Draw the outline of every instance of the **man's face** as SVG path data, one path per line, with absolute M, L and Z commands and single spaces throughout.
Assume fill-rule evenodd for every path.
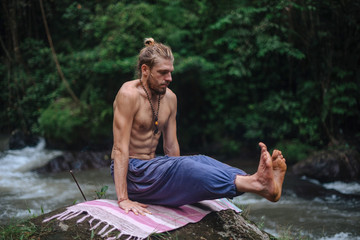
M 150 73 L 147 80 L 148 85 L 151 91 L 157 94 L 165 94 L 167 88 L 172 80 L 172 75 L 171 75 L 174 69 L 172 61 L 167 59 L 160 58 L 150 71 Z

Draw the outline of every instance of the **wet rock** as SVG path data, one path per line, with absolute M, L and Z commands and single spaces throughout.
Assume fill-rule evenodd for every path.
M 149 239 L 173 239 L 192 240 L 196 239 L 207 240 L 233 240 L 250 239 L 262 240 L 275 239 L 273 236 L 261 230 L 253 223 L 248 220 L 239 213 L 237 213 L 232 210 L 224 210 L 226 211 L 213 212 L 208 215 L 198 222 L 189 224 L 181 228 L 159 235 L 150 236 Z M 73 219 L 67 220 L 62 222 L 57 220 L 53 220 L 49 222 L 43 223 L 43 220 L 48 217 L 64 211 L 66 208 L 62 208 L 30 220 L 35 224 L 40 231 L 38 234 L 41 235 L 41 239 L 60 239 L 64 240 L 81 239 L 102 239 L 95 232 L 91 232 L 89 223 L 86 221 L 80 223 L 76 223 L 77 220 L 83 216 L 83 214 Z M 127 239 L 126 235 L 120 239 Z M 98 229 L 102 229 L 101 225 Z
M 82 170 L 100 168 L 110 166 L 109 151 L 83 151 L 81 152 L 65 152 L 61 155 L 53 159 L 44 166 L 35 170 L 36 172 L 41 173 L 50 173 L 66 171 L 73 170 Z
M 290 173 L 288 173 L 284 182 L 283 189 L 283 194 L 286 195 L 296 195 L 296 196 L 310 201 L 316 199 L 321 199 L 325 201 L 331 200 L 332 201 L 350 201 L 360 203 L 360 195 L 352 194 L 345 194 L 333 189 L 328 189 L 324 187 L 318 182 L 300 178 Z
M 63 140 L 58 139 L 54 139 L 47 137 L 46 140 L 46 147 L 49 149 L 57 150 L 70 151 L 102 151 L 108 149 L 112 149 L 113 142 L 113 138 L 111 137 L 104 137 L 85 139 L 78 139 L 68 143 Z
M 294 165 L 292 169 L 295 174 L 299 176 L 305 176 L 309 178 L 315 179 L 323 183 L 325 182 L 340 181 L 353 181 L 360 180 L 360 154 L 356 150 L 352 149 L 347 149 L 343 150 L 324 150 L 316 153 L 310 157 L 305 160 Z
M 261 230 L 253 223 L 248 220 L 240 214 L 232 210 L 227 210 L 225 211 L 215 212 L 211 213 L 199 222 L 193 224 L 189 224 L 184 227 L 170 232 L 170 235 L 168 239 L 184 239 L 189 240 L 196 239 L 211 240 L 224 239 L 228 240 L 231 239 L 235 240 L 240 239 L 274 239 L 274 237 L 265 232 Z
M 24 133 L 25 132 L 18 130 L 16 130 L 12 132 L 10 137 L 9 140 L 9 149 L 15 150 L 16 149 L 22 149 L 28 146 L 33 147 L 37 145 L 39 141 L 39 138 L 33 135 Z
M 5 151 L 9 149 L 9 142 L 10 134 L 8 135 L 9 134 L 4 134 L 0 133 L 0 152 L 1 152 Z

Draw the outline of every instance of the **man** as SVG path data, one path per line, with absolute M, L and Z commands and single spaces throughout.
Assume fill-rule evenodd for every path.
M 138 68 L 140 79 L 130 81 L 123 84 L 114 100 L 114 120 L 113 125 L 114 143 L 112 154 L 111 172 L 114 178 L 119 207 L 127 212 L 131 211 L 137 214 L 151 213 L 146 209 L 146 204 L 158 204 L 172 206 L 194 203 L 202 200 L 236 196 L 246 192 L 255 193 L 271 201 L 278 201 L 281 195 L 282 186 L 286 170 L 286 163 L 280 151 L 274 150 L 271 157 L 264 143 L 259 143 L 261 150 L 260 162 L 257 172 L 250 176 L 241 170 L 227 165 L 206 156 L 180 156 L 180 150 L 176 133 L 176 122 L 177 100 L 176 96 L 168 87 L 172 81 L 173 63 L 174 59 L 170 48 L 151 39 L 145 39 L 145 47 L 140 51 L 138 62 Z M 163 134 L 163 145 L 165 156 L 155 157 L 155 151 L 161 134 Z

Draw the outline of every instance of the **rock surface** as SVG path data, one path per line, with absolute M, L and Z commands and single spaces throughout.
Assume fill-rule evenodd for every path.
M 88 151 L 78 152 L 75 151 L 71 152 L 63 152 L 63 154 L 53 159 L 44 166 L 37 169 L 34 171 L 41 173 L 49 173 L 66 171 L 71 170 L 79 170 L 92 169 L 110 166 L 110 155 L 109 151 Z
M 192 223 L 175 230 L 161 234 L 155 234 L 148 239 L 175 239 L 192 240 L 196 239 L 203 240 L 229 240 L 252 239 L 256 240 L 275 239 L 274 237 L 259 229 L 256 225 L 245 218 L 239 213 L 237 213 L 232 210 L 226 210 L 224 211 L 211 213 L 197 223 Z M 74 219 L 64 221 L 54 220 L 44 223 L 43 220 L 58 213 L 63 212 L 66 208 L 62 208 L 40 216 L 36 218 L 31 219 L 31 222 L 37 226 L 40 230 L 38 232 L 40 239 L 53 240 L 93 239 L 103 239 L 95 233 L 89 230 L 90 226 L 88 222 L 76 223 L 77 219 L 81 218 L 82 214 Z M 119 238 L 122 239 L 126 239 L 126 236 Z
M 283 189 L 283 194 L 289 196 L 296 196 L 300 198 L 305 199 L 309 201 L 315 200 L 316 201 L 321 200 L 325 202 L 329 200 L 333 201 L 335 200 L 340 202 L 343 201 L 349 201 L 353 202 L 360 203 L 360 195 L 347 193 L 342 193 L 334 189 L 330 189 L 326 188 L 321 184 L 314 181 L 308 181 L 310 180 L 300 178 L 291 173 L 287 173 L 286 178 L 284 182 Z
M 360 153 L 353 149 L 346 149 L 344 150 L 325 150 L 318 152 L 314 154 L 310 157 L 305 160 L 294 165 L 292 169 L 295 174 L 299 176 L 305 176 L 309 178 L 315 179 L 321 182 L 344 181 L 353 181 L 360 180 Z
M 39 141 L 39 138 L 30 134 L 27 134 L 19 130 L 16 130 L 11 133 L 8 144 L 9 144 L 9 149 L 15 150 L 16 149 L 20 149 L 24 148 L 28 146 L 32 146 L 30 147 L 36 146 Z

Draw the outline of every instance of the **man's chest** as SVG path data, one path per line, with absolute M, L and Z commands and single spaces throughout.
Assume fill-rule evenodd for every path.
M 157 111 L 157 105 L 154 111 L 155 112 L 153 112 L 149 104 L 148 102 L 147 106 L 141 106 L 135 115 L 133 123 L 133 128 L 143 131 L 148 131 L 154 129 L 155 125 L 155 123 L 156 119 L 158 123 L 157 126 L 160 132 L 164 127 L 165 127 L 168 121 L 170 114 L 170 108 L 165 105 L 160 105 L 159 111 Z

